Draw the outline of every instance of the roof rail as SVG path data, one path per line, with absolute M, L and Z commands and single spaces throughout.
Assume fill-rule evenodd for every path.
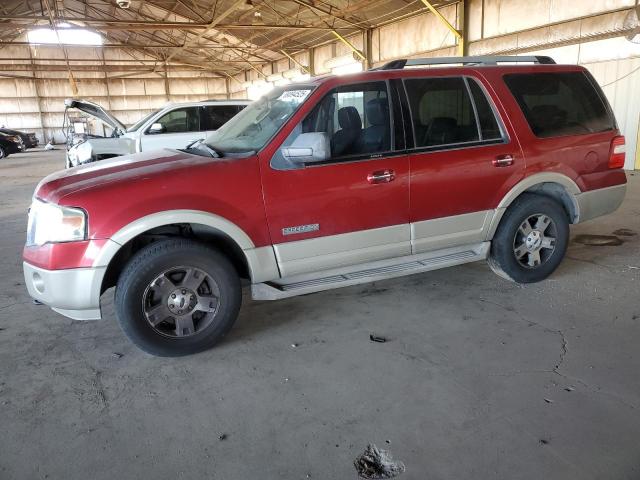
M 517 62 L 543 64 L 553 64 L 557 63 L 550 57 L 546 56 L 468 56 L 464 57 L 438 57 L 411 59 L 404 59 L 394 60 L 371 70 L 381 70 L 402 69 L 408 66 L 417 66 L 440 65 L 454 64 L 471 65 L 496 65 L 499 63 L 513 63 Z

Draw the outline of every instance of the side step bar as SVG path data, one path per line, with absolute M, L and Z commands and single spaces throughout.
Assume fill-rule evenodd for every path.
M 333 271 L 319 272 L 313 278 L 306 275 L 299 281 L 283 279 L 276 282 L 257 283 L 251 285 L 252 299 L 257 300 L 275 300 L 359 284 L 414 274 L 486 259 L 490 246 L 490 242 L 483 242 L 477 244 L 445 249 L 418 255 L 413 255 L 387 260 L 352 266 L 353 271 L 346 271 L 339 273 Z

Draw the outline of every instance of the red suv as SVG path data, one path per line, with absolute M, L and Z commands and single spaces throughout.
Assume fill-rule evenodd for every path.
M 374 70 L 348 76 L 328 76 L 277 88 L 249 106 L 208 138 L 183 150 L 154 150 L 51 174 L 37 186 L 29 214 L 28 240 L 24 250 L 24 273 L 30 296 L 73 319 L 101 319 L 100 296 L 114 285 L 117 320 L 128 337 L 143 350 L 156 355 L 179 356 L 208 348 L 227 333 L 237 317 L 242 295 L 241 278 L 249 280 L 253 299 L 272 300 L 486 259 L 497 274 L 517 282 L 537 282 L 549 276 L 561 262 L 569 239 L 569 225 L 615 211 L 625 195 L 624 142 L 603 92 L 584 67 L 557 65 L 548 57 L 469 57 L 444 59 L 399 60 Z

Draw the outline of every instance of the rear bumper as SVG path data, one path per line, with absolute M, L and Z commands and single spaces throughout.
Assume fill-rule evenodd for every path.
M 611 213 L 618 209 L 624 199 L 626 191 L 626 184 L 621 184 L 613 186 L 584 192 L 575 196 L 578 206 L 579 217 L 576 223 L 580 223 L 601 216 Z
M 25 284 L 31 297 L 50 307 L 55 311 L 74 320 L 97 320 L 101 318 L 100 301 L 101 285 L 107 267 L 99 267 L 53 270 L 47 270 L 32 265 L 23 261 Z

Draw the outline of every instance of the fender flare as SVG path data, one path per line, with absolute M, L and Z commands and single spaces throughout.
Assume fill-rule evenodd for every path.
M 549 172 L 545 172 L 532 175 L 524 178 L 513 187 L 501 200 L 496 209 L 487 233 L 486 241 L 492 239 L 503 216 L 506 210 L 518 196 L 535 186 L 547 183 L 557 184 L 564 188 L 569 195 L 571 201 L 575 212 L 574 224 L 578 222 L 580 217 L 580 211 L 579 204 L 576 199 L 576 195 L 580 195 L 581 191 L 577 184 L 572 179 L 565 175 L 559 173 Z
M 93 263 L 93 267 L 108 266 L 122 246 L 139 235 L 154 228 L 172 224 L 186 223 L 203 225 L 214 229 L 228 236 L 243 252 L 248 265 L 253 282 L 280 277 L 272 246 L 256 248 L 252 240 L 242 229 L 232 222 L 218 215 L 204 211 L 179 209 L 160 212 L 142 217 L 126 225 L 112 235 L 110 239 L 96 256 Z

